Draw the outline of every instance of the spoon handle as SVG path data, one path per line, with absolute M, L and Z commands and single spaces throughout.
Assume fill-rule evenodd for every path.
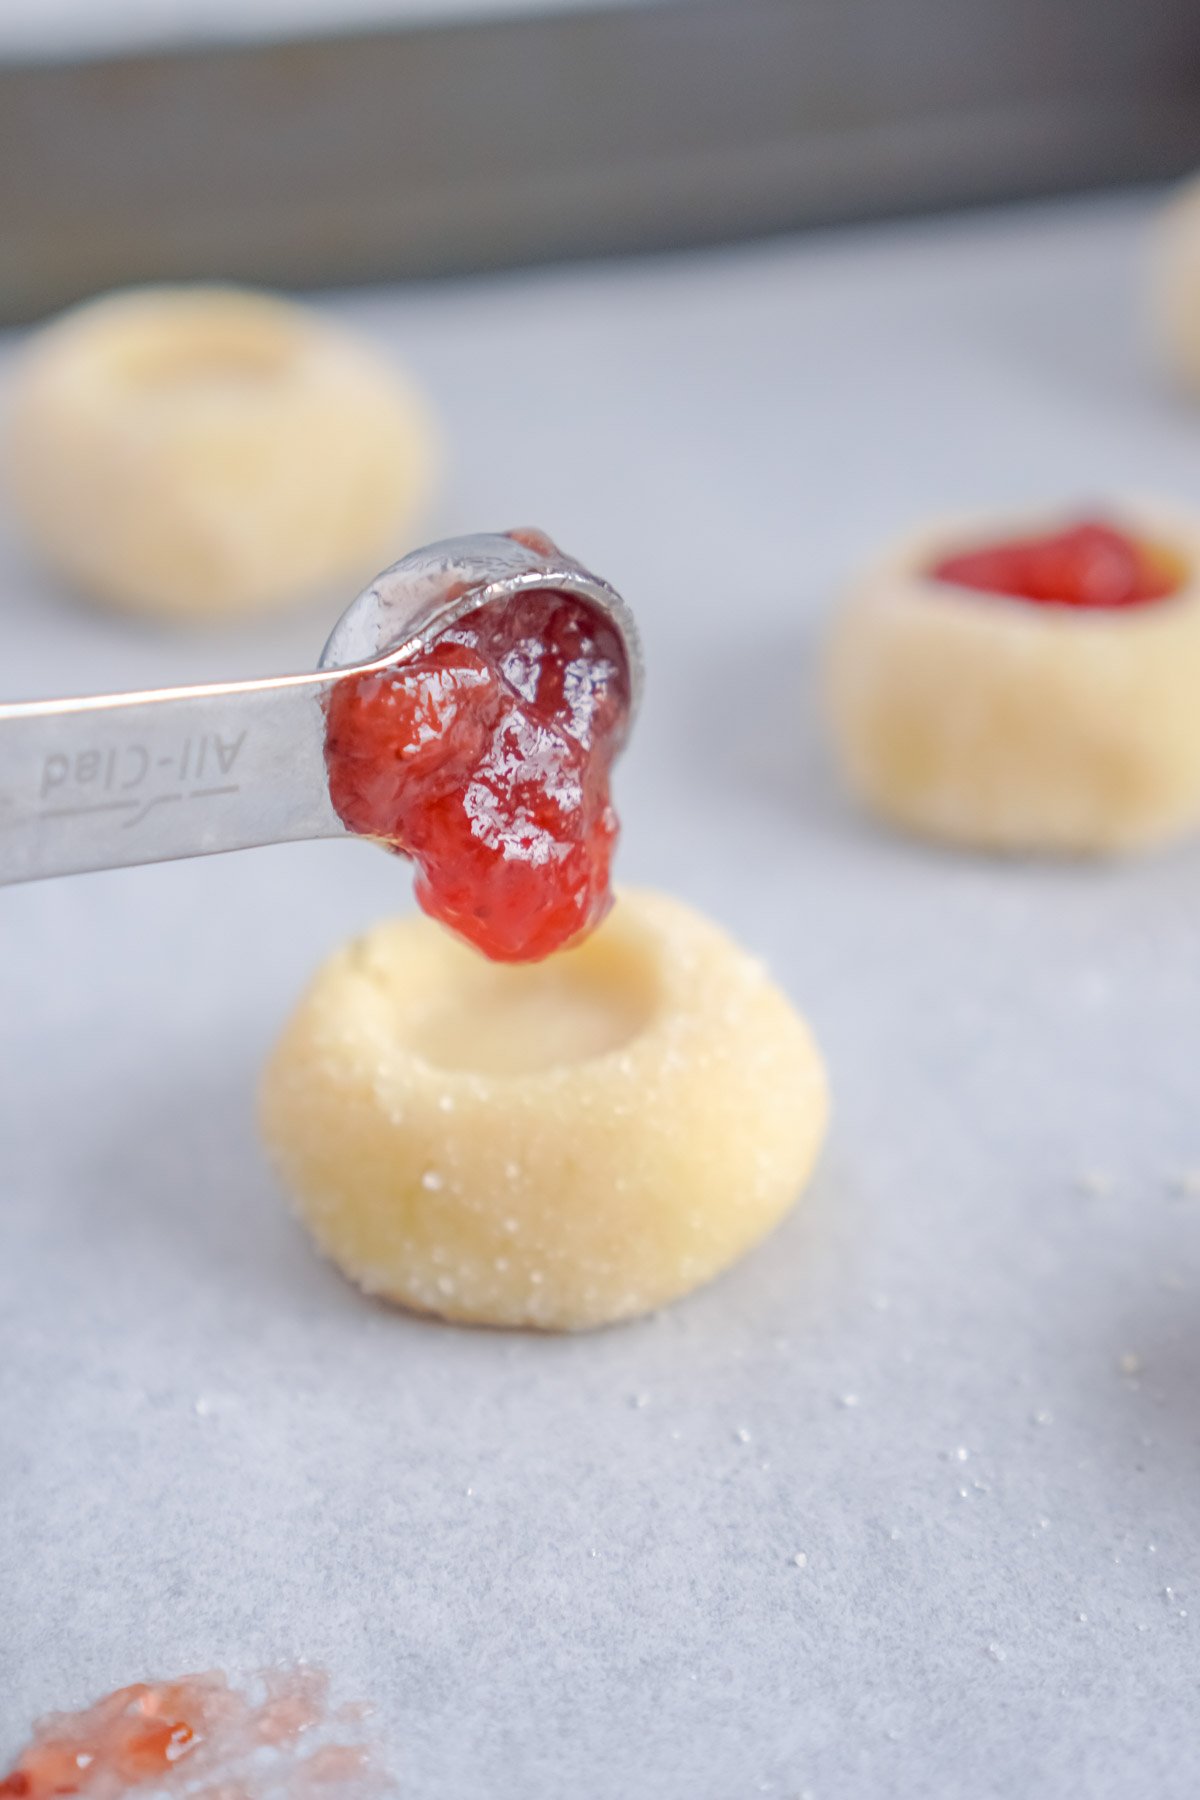
M 0 884 L 201 855 L 285 841 L 346 835 L 329 801 L 324 760 L 324 699 L 335 682 L 356 672 L 328 670 L 313 674 L 126 694 L 0 705 Z

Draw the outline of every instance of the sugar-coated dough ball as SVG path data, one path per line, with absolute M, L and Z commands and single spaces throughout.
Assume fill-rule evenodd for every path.
M 81 305 L 34 335 L 16 370 L 8 421 L 7 461 L 15 508 L 31 540 L 49 564 L 84 592 L 122 609 L 165 617 L 214 618 L 277 605 L 336 585 L 350 594 L 408 547 L 407 533 L 428 498 L 436 459 L 426 408 L 394 368 L 313 310 L 263 293 L 212 286 L 134 288 Z
M 1156 225 L 1150 268 L 1149 297 L 1152 324 L 1164 362 L 1186 386 L 1200 395 L 1200 177 L 1187 182 L 1169 201 Z
M 902 827 L 945 841 L 1008 851 L 1095 853 L 1150 847 L 1200 824 L 1200 524 L 1131 503 L 1115 521 L 1132 536 L 1170 551 L 1185 571 L 1182 587 L 1162 601 L 1106 610 L 1039 604 L 935 581 L 925 572 L 952 551 L 1056 529 L 1057 519 L 959 521 L 932 527 L 888 553 L 858 579 L 834 618 L 827 668 L 829 710 L 835 744 L 849 784 L 874 811 Z
M 827 1125 L 827 1093 L 822 1064 L 806 1026 L 760 965 L 706 919 L 665 895 L 625 892 L 607 921 L 582 945 L 536 965 L 493 965 L 422 917 L 383 924 L 334 956 L 317 975 L 267 1065 L 261 1099 L 263 1135 L 301 1215 L 326 1253 L 363 1288 L 414 1309 L 468 1322 L 572 1331 L 651 1311 L 710 1279 L 759 1241 L 790 1208 L 813 1165 Z

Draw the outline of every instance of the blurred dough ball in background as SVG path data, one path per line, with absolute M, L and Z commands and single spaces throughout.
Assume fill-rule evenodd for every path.
M 424 403 L 391 364 L 313 310 L 267 294 L 215 286 L 133 288 L 82 304 L 34 335 L 14 374 L 7 424 L 7 464 L 13 507 L 31 542 L 54 570 L 85 593 L 122 610 L 183 620 L 218 619 L 280 606 L 338 585 L 350 592 L 411 547 L 410 534 L 431 497 L 438 460 L 434 428 Z
M 883 553 L 853 584 L 832 618 L 826 661 L 827 706 L 834 747 L 849 789 L 876 815 L 918 835 L 971 848 L 1018 853 L 1095 855 L 1147 848 L 1200 829 L 1200 523 L 1177 510 L 1131 501 L 1118 507 L 1115 523 L 1136 542 L 1167 555 L 1178 570 L 1178 587 L 1166 597 L 1142 605 L 1089 609 L 964 588 L 936 579 L 932 571 L 942 557 L 977 545 L 1018 540 L 1071 522 L 1055 516 L 937 522 Z
M 1186 183 L 1168 202 L 1156 224 L 1151 267 L 1150 294 L 1151 321 L 1161 354 L 1173 374 L 1200 399 L 1200 176 Z

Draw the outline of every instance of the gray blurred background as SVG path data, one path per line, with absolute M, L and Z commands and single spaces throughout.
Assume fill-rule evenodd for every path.
M 0 25 L 0 319 L 19 322 L 102 287 L 144 278 L 228 277 L 301 286 L 430 275 L 553 259 L 725 240 L 825 222 L 1173 177 L 1200 164 L 1200 6 L 1181 0 L 656 0 L 353 0 L 6 0 Z

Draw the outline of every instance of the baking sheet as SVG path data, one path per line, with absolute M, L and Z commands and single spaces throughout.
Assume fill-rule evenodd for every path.
M 37 57 L 74 57 L 163 47 L 189 49 L 203 43 L 290 38 L 297 34 L 342 33 L 370 27 L 433 23 L 452 24 L 484 18 L 559 12 L 585 6 L 630 4 L 630 0 L 106 0 L 102 8 L 93 0 L 6 0 L 0 20 L 0 58 Z M 637 0 L 653 5 L 663 0 Z
M 571 1341 L 446 1329 L 365 1302 L 317 1259 L 286 1214 L 254 1143 L 251 1091 L 271 1035 L 317 960 L 359 926 L 409 904 L 406 872 L 366 846 L 329 842 L 45 884 L 0 893 L 0 1435 L 0 1758 L 19 1747 L 33 1715 L 145 1675 L 307 1656 L 328 1667 L 342 1696 L 374 1699 L 385 1756 L 413 1798 L 741 1800 L 743 1796 L 1194 1796 L 1197 1786 L 1200 1169 L 1200 846 L 1105 870 L 994 864 L 912 847 L 864 824 L 838 798 L 823 757 L 812 695 L 814 643 L 835 582 L 883 537 L 928 513 L 1142 490 L 1189 500 L 1200 486 L 1200 417 L 1160 385 L 1138 332 L 1146 202 L 1122 199 L 852 232 L 736 252 L 328 299 L 330 309 L 407 356 L 439 403 L 455 451 L 438 531 L 539 522 L 619 585 L 642 615 L 650 675 L 645 711 L 620 779 L 624 880 L 675 888 L 764 954 L 813 1021 L 830 1062 L 837 1118 L 820 1174 L 802 1207 L 767 1246 L 707 1291 L 651 1321 Z M 14 697 L 311 665 L 336 604 L 243 632 L 161 635 L 79 611 L 4 546 L 4 691 Z
M 1129 0 L 1095 0 L 1048 9 L 1042 0 L 805 0 L 536 0 L 395 0 L 392 24 L 354 9 L 330 32 L 316 15 L 287 27 L 276 0 L 236 0 L 240 29 L 223 32 L 233 0 L 205 0 L 209 30 L 198 38 L 198 0 L 171 0 L 172 30 L 163 38 L 163 0 L 140 0 L 143 41 L 90 40 L 74 56 L 33 41 L 22 55 L 11 0 L 0 12 L 0 323 L 22 325 L 98 290 L 139 280 L 231 279 L 303 287 L 441 277 L 604 254 L 658 252 L 858 219 L 1179 178 L 1200 163 L 1200 12 L 1186 0 L 1141 0 L 1131 33 Z M 55 22 L 37 0 L 42 33 Z

